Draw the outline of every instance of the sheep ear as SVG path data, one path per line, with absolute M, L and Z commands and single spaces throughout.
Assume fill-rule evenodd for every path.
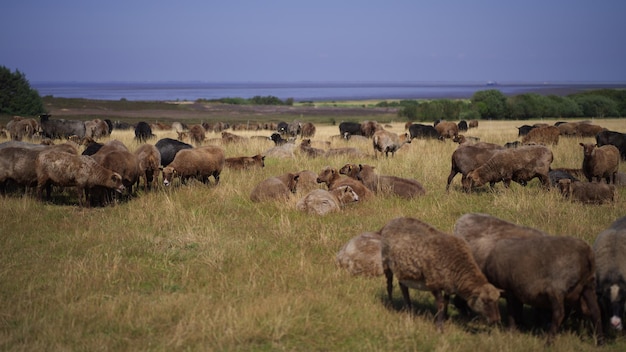
M 301 175 L 295 175 L 293 178 L 294 181 L 298 181 L 300 176 Z
M 584 147 L 584 143 L 580 142 L 579 144 L 580 146 Z
M 359 169 L 362 170 L 363 168 L 362 164 L 359 164 Z

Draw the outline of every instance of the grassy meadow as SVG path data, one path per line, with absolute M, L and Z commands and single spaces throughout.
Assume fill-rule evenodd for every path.
M 444 231 L 452 232 L 456 219 L 467 212 L 482 212 L 553 234 L 567 234 L 593 243 L 596 235 L 626 213 L 626 187 L 621 187 L 615 204 L 585 205 L 564 200 L 556 190 L 544 191 L 535 178 L 526 188 L 514 183 L 508 190 L 498 183 L 493 191 L 486 188 L 467 194 L 461 191 L 460 174 L 455 177 L 450 192 L 444 191 L 455 143 L 415 140 L 390 158 L 374 159 L 371 143 L 333 141 L 333 147 L 352 145 L 373 156 L 357 160 L 351 158 L 311 159 L 296 154 L 295 159 L 266 159 L 266 168 L 246 171 L 225 170 L 218 186 L 193 182 L 147 192 L 140 190 L 133 200 L 102 208 L 79 208 L 71 192 L 69 200 L 46 204 L 30 196 L 12 195 L 0 198 L 0 350 L 23 351 L 95 351 L 99 350 L 200 351 L 536 351 L 544 348 L 545 337 L 542 330 L 532 328 L 512 333 L 504 327 L 490 327 L 479 321 L 467 321 L 451 306 L 451 319 L 445 324 L 444 333 L 437 332 L 433 320 L 434 307 L 431 293 L 410 290 L 416 314 L 403 311 L 401 294 L 396 282 L 392 307 L 386 306 L 385 278 L 352 277 L 334 265 L 335 254 L 351 238 L 365 231 L 376 231 L 393 218 L 403 216 L 417 217 Z M 267 177 L 307 169 L 317 172 L 328 165 L 338 168 L 349 162 L 375 165 L 379 173 L 418 179 L 428 191 L 426 196 L 413 200 L 379 196 L 371 201 L 349 205 L 340 212 L 320 217 L 300 213 L 294 208 L 299 195 L 286 202 L 252 203 L 248 196 L 254 186 Z M 597 349 L 587 325 L 573 319 L 566 321 L 551 351 L 585 351 Z M 465 134 L 500 144 L 516 140 L 521 121 L 480 121 L 479 127 Z M 588 139 L 562 138 L 555 148 L 553 167 L 581 167 L 583 149 L 577 144 Z M 274 146 L 270 141 L 252 139 L 248 143 L 224 146 L 227 156 L 256 155 Z M 626 351 L 626 337 L 611 335 L 602 351 Z M 318 124 L 315 140 L 326 140 L 339 132 L 337 126 Z M 111 138 L 123 141 L 131 150 L 137 147 L 132 131 L 114 131 Z M 604 119 L 593 122 L 619 132 L 626 132 L 625 120 Z M 151 144 L 164 137 L 177 138 L 174 132 L 158 132 Z M 234 132 L 243 136 L 270 135 L 267 131 Z M 403 121 L 386 128 L 397 133 L 404 132 Z M 219 137 L 209 132 L 208 138 Z

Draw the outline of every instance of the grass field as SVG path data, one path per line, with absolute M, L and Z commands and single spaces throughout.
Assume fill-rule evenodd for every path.
M 43 203 L 30 196 L 13 195 L 0 198 L 0 349 L 15 351 L 65 350 L 78 351 L 112 350 L 287 351 L 534 351 L 544 348 L 545 336 L 542 329 L 530 327 L 517 332 L 464 319 L 452 308 L 444 333 L 438 333 L 433 322 L 434 307 L 431 293 L 410 290 L 416 314 L 404 312 L 397 283 L 391 308 L 386 306 L 385 278 L 352 277 L 334 265 L 335 254 L 349 239 L 365 231 L 375 231 L 397 216 L 417 217 L 446 232 L 451 232 L 456 219 L 467 212 L 482 212 L 553 234 L 566 234 L 593 243 L 596 235 L 626 213 L 626 188 L 621 186 L 616 203 L 603 205 L 584 205 L 564 200 L 556 190 L 544 191 L 535 179 L 524 188 L 515 183 L 507 190 L 499 183 L 492 192 L 486 188 L 470 194 L 460 192 L 460 174 L 454 180 L 449 194 L 444 191 L 455 143 L 416 140 L 388 159 L 368 157 L 358 161 L 350 158 L 311 159 L 298 155 L 293 159 L 266 159 L 265 169 L 246 171 L 224 170 L 219 186 L 193 183 L 139 193 L 133 200 L 102 208 L 79 208 L 73 198 L 57 199 L 57 203 Z M 417 179 L 427 188 L 426 196 L 412 200 L 378 196 L 375 200 L 350 205 L 341 212 L 319 217 L 303 214 L 294 209 L 298 195 L 286 202 L 251 203 L 249 191 L 264 178 L 307 168 L 316 172 L 328 165 L 339 168 L 348 162 L 374 164 L 379 173 Z M 552 351 L 587 351 L 596 349 L 587 325 L 569 318 L 556 339 Z M 481 121 L 479 126 L 466 134 L 499 144 L 516 140 L 519 121 Z M 583 150 L 577 143 L 593 139 L 562 139 L 553 149 L 553 167 L 581 167 Z M 224 146 L 227 156 L 254 155 L 273 147 L 270 141 L 252 140 L 245 144 Z M 626 337 L 611 335 L 602 351 L 625 351 Z M 339 132 L 336 126 L 318 124 L 315 140 L 325 140 Z M 123 141 L 131 150 L 137 147 L 131 131 L 114 131 L 111 138 Z M 626 132 L 624 120 L 604 119 L 593 122 L 619 132 Z M 370 143 L 334 142 L 333 146 L 352 145 L 373 156 Z M 403 133 L 404 123 L 397 122 L 387 129 Z M 158 138 L 168 137 L 177 138 L 174 132 L 156 132 Z M 247 136 L 270 134 L 265 131 L 236 133 Z

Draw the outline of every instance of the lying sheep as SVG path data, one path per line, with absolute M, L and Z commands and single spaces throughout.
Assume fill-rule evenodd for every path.
M 359 201 L 359 197 L 350 186 L 340 186 L 329 191 L 318 189 L 311 191 L 297 202 L 296 207 L 298 210 L 322 216 L 334 211 L 338 211 L 346 204 Z
M 330 167 L 326 167 L 318 174 L 317 181 L 319 183 L 325 183 L 330 191 L 331 190 L 343 186 L 349 186 L 358 194 L 360 201 L 367 200 L 373 198 L 373 192 L 360 182 L 356 180 L 349 177 L 340 175 L 336 169 Z
M 318 175 L 314 172 L 309 170 L 302 170 L 296 173 L 298 175 L 297 192 L 305 194 L 311 191 L 311 190 L 320 188 L 321 184 L 317 183 L 317 179 Z
M 369 189 L 376 193 L 391 194 L 404 198 L 409 199 L 424 195 L 426 191 L 422 185 L 417 181 L 412 179 L 402 178 L 394 176 L 377 175 L 373 166 L 362 164 L 357 165 L 353 164 L 347 164 L 341 168 L 339 172 L 362 182 Z
M 325 150 L 313 147 L 312 147 L 310 139 L 303 139 L 299 147 L 299 151 L 306 156 L 314 158 L 317 157 L 325 156 L 326 152 Z
M 262 181 L 253 188 L 250 194 L 250 199 L 254 202 L 258 202 L 270 200 L 287 200 L 291 194 L 295 193 L 298 182 L 298 175 L 289 173 L 276 177 L 271 177 Z
M 336 265 L 348 271 L 351 275 L 358 276 L 374 277 L 383 275 L 383 271 L 381 251 L 381 237 L 379 233 L 371 232 L 365 232 L 349 240 L 340 250 L 336 256 Z
M 603 178 L 610 184 L 615 182 L 615 177 L 618 170 L 620 158 L 619 150 L 614 145 L 606 145 L 599 147 L 592 143 L 579 143 L 583 148 L 584 157 L 582 167 L 584 173 L 589 182 L 591 182 L 595 179 L 599 180 Z
M 610 324 L 613 329 L 619 330 L 623 329 L 624 308 L 626 303 L 626 215 L 612 223 L 610 227 L 601 232 L 597 237 L 593 245 L 595 255 L 596 267 L 596 279 L 597 285 L 596 290 L 603 315 L 603 321 Z
M 460 238 L 444 233 L 417 219 L 409 218 L 396 218 L 387 223 L 379 232 L 382 237 L 382 261 L 387 283 L 388 298 L 391 302 L 393 275 L 397 277 L 406 304 L 410 309 L 411 305 L 408 288 L 431 291 L 435 297 L 437 309 L 437 326 L 441 331 L 447 314 L 448 296 L 455 294 L 466 300 L 471 309 L 487 318 L 490 323 L 500 322 L 498 302 L 501 291 L 489 283 L 477 265 L 466 242 Z
M 600 204 L 613 202 L 615 200 L 617 193 L 615 185 L 608 185 L 603 183 L 581 182 L 573 181 L 569 179 L 560 179 L 558 182 L 558 186 L 561 193 L 564 197 L 587 204 Z
M 244 156 L 234 157 L 230 157 L 225 159 L 225 167 L 235 170 L 246 170 L 252 168 L 261 168 L 265 167 L 264 161 L 266 156 L 259 154 L 250 157 Z

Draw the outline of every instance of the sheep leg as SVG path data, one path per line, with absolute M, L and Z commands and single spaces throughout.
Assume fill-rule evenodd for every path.
M 513 330 L 517 330 L 517 325 L 516 323 L 521 321 L 523 308 L 523 303 L 511 294 L 510 293 L 506 295 L 507 309 L 509 329 Z
M 594 332 L 597 337 L 597 344 L 599 345 L 603 344 L 603 332 L 601 312 L 598 303 L 597 296 L 594 289 L 588 286 L 583 289 L 581 303 L 581 309 L 585 315 L 586 315 L 590 318 L 593 327 L 595 331 Z
M 548 339 L 546 343 L 547 345 L 551 345 L 555 336 L 559 329 L 564 319 L 565 311 L 563 299 L 560 295 L 553 293 L 549 293 L 549 299 L 552 311 L 552 319 Z
M 393 282 L 393 274 L 390 269 L 385 269 L 384 272 L 387 282 L 387 290 L 389 303 L 392 303 Z
M 406 307 L 410 312 L 412 310 L 412 306 L 410 298 L 408 286 L 405 285 L 400 282 L 399 283 L 399 284 L 403 297 Z
M 443 332 L 443 325 L 444 321 L 447 317 L 447 307 L 449 299 L 449 296 L 444 294 L 442 291 L 432 291 L 433 296 L 434 295 L 437 308 L 436 319 L 436 323 L 437 329 L 441 332 Z

